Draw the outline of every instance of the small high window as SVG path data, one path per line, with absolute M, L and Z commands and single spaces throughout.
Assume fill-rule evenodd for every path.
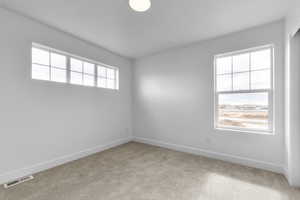
M 32 49 L 32 79 L 51 81 L 79 85 L 94 87 L 99 87 L 118 90 L 119 88 L 119 78 L 118 69 L 114 67 L 109 66 L 93 61 L 76 56 L 47 47 L 37 44 L 33 44 Z

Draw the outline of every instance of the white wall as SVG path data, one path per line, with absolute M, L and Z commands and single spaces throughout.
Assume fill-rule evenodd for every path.
M 288 151 L 287 149 L 288 163 L 288 178 L 291 185 L 300 187 L 300 158 L 299 154 L 300 150 L 300 137 L 299 133 L 300 129 L 300 122 L 299 124 L 300 116 L 300 104 L 299 106 L 300 98 L 300 92 L 299 88 L 300 82 L 300 67 L 299 69 L 300 63 L 300 31 L 290 40 L 290 63 L 289 72 L 290 70 L 289 79 L 289 95 L 288 102 L 290 110 L 287 114 L 289 119 L 288 123 L 289 129 L 288 127 L 287 145 Z
M 291 185 L 300 187 L 300 159 L 299 155 L 300 149 L 300 139 L 299 135 L 300 129 L 299 124 L 300 118 L 299 97 L 300 99 L 299 86 L 299 68 L 300 62 L 299 58 L 300 52 L 300 33 L 295 34 L 300 27 L 300 2 L 297 0 L 293 0 L 291 6 L 289 13 L 286 19 L 286 33 L 285 37 L 286 47 L 286 52 L 285 87 L 286 91 L 285 96 L 285 106 L 286 124 L 285 129 L 286 134 L 285 137 L 286 157 L 285 162 L 286 168 L 285 173 Z
M 0 89 L 1 93 L 0 108 L 0 184 L 10 179 L 53 166 L 103 149 L 112 145 L 124 142 L 131 134 L 131 61 L 100 48 L 84 42 L 69 35 L 12 13 L 0 8 Z M 111 90 L 32 80 L 30 76 L 31 60 L 31 42 L 35 42 L 111 65 L 120 67 L 120 91 Z
M 193 152 L 235 162 L 267 169 L 283 173 L 284 157 L 284 21 L 279 21 L 270 24 L 206 41 L 167 51 L 137 60 L 134 69 L 134 95 L 133 99 L 134 105 L 134 136 L 136 140 L 168 147 L 185 151 Z M 275 44 L 275 97 L 276 131 L 275 135 L 268 135 L 214 130 L 214 105 L 213 56 L 217 54 L 259 46 L 268 44 Z
M 298 0 L 290 0 L 290 8 L 288 13 L 286 17 L 286 31 L 287 35 L 294 35 L 298 30 L 300 26 L 300 1 Z

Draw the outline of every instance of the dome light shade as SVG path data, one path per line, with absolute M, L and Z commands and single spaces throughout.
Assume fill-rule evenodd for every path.
M 151 0 L 129 0 L 129 4 L 131 8 L 135 11 L 140 12 L 144 12 L 148 10 L 151 6 Z

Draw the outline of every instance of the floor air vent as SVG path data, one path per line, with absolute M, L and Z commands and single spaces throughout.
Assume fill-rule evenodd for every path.
M 34 178 L 31 174 L 31 176 L 28 176 L 15 180 L 8 183 L 4 184 L 4 188 L 9 188 L 19 184 L 33 179 Z

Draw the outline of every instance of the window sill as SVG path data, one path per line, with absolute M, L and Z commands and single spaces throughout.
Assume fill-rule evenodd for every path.
M 215 127 L 214 129 L 218 131 L 226 132 L 241 133 L 249 134 L 264 135 L 273 136 L 276 134 L 272 131 L 258 131 L 254 130 L 240 129 L 236 129 L 228 127 Z
M 31 78 L 30 80 L 35 82 L 39 82 L 43 84 L 44 84 L 48 85 L 46 84 L 61 86 L 76 87 L 81 88 L 85 88 L 101 90 L 111 91 L 115 92 L 119 92 L 120 89 L 105 88 L 103 87 L 93 86 L 77 84 L 72 83 L 68 82 L 60 82 L 48 80 L 44 80 Z

